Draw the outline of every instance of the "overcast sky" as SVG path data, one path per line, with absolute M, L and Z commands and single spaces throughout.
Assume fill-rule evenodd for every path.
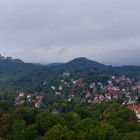
M 65 62 L 77 57 L 87 57 L 100 62 L 108 64 L 121 65 L 140 65 L 140 0 L 0 0 L 0 53 L 5 56 L 11 56 L 15 58 L 19 58 L 27 62 L 40 62 L 44 63 L 57 62 Z

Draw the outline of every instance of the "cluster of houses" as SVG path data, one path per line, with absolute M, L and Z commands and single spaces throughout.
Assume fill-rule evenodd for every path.
M 103 87 L 102 83 L 97 83 L 97 86 L 100 86 L 100 91 L 97 92 L 97 88 L 95 83 L 92 83 L 91 82 L 90 87 L 93 91 L 92 93 L 88 91 L 87 92 L 84 99 L 83 98 L 83 102 L 91 103 L 95 104 L 99 104 L 105 101 L 109 101 L 114 99 L 118 99 L 120 97 L 120 93 L 121 91 L 119 87 L 120 86 L 113 86 L 112 82 L 110 81 L 108 81 L 108 85 L 104 86 Z
M 65 98 L 69 102 L 73 101 L 71 100 L 73 99 L 77 97 L 77 96 L 80 97 L 82 103 L 95 104 L 101 104 L 101 103 L 110 101 L 115 100 L 119 100 L 121 101 L 123 105 L 127 105 L 129 109 L 133 110 L 136 114 L 139 119 L 140 119 L 140 107 L 135 105 L 140 95 L 140 81 L 136 81 L 125 76 L 116 77 L 114 76 L 109 76 L 108 81 L 107 80 L 105 84 L 101 82 L 93 82 L 89 83 L 81 77 L 77 79 L 75 79 L 71 77 L 69 72 L 62 73 L 62 77 L 57 85 L 52 85 L 49 87 L 52 95 L 55 97 L 61 97 L 58 99 Z M 24 92 L 20 92 L 16 98 L 15 96 L 15 104 L 23 104 L 21 105 L 27 104 L 31 104 L 35 107 L 37 108 L 41 108 L 43 99 L 45 98 L 44 93 L 43 95 L 25 94 Z M 43 82 L 43 86 L 48 86 L 47 82 Z M 68 90 L 64 92 L 64 91 L 67 86 L 69 90 Z M 68 95 L 64 97 L 64 94 Z M 65 93 L 66 92 L 67 92 L 69 93 Z
M 16 96 L 14 101 L 16 105 L 32 105 L 37 108 L 40 108 L 42 104 L 42 102 L 44 98 L 44 96 L 42 95 L 37 95 L 27 94 L 23 92 L 21 92 L 17 95 L 19 96 Z
M 63 92 L 63 90 L 66 86 L 70 88 L 69 94 L 68 97 L 68 101 L 71 101 L 71 99 L 77 96 L 77 89 L 80 89 L 80 92 L 78 96 L 81 96 L 81 101 L 85 103 L 90 103 L 97 104 L 101 103 L 105 101 L 109 101 L 114 99 L 118 99 L 122 100 L 122 104 L 125 105 L 125 104 L 128 105 L 133 104 L 138 98 L 139 97 L 138 94 L 140 94 L 140 81 L 136 82 L 134 82 L 134 80 L 124 76 L 117 77 L 113 76 L 110 76 L 109 80 L 104 84 L 101 82 L 96 83 L 94 82 L 90 83 L 86 83 L 86 81 L 81 78 L 75 80 L 71 78 L 70 79 L 70 74 L 67 73 L 67 78 L 62 78 L 60 81 L 59 86 L 55 87 L 56 86 L 52 85 L 51 88 L 56 96 L 61 96 Z M 136 95 L 133 95 L 133 93 L 137 93 L 137 97 Z

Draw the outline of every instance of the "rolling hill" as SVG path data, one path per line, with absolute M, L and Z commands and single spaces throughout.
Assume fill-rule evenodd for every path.
M 9 82 L 13 81 L 19 83 L 30 83 L 33 81 L 42 81 L 49 78 L 50 77 L 61 73 L 66 71 L 73 72 L 78 70 L 91 69 L 102 72 L 103 73 L 104 72 L 112 74 L 118 74 L 122 75 L 135 76 L 139 77 L 140 75 L 140 67 L 138 66 L 126 66 L 118 67 L 108 66 L 88 59 L 83 57 L 79 58 L 77 58 L 67 63 L 61 63 L 46 65 L 40 65 L 29 63 L 25 63 L 22 61 L 18 59 L 12 59 L 6 58 L 4 59 L 0 59 L 0 82 Z

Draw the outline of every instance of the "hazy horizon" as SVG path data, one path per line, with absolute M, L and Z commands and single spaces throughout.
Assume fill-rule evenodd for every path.
M 44 63 L 67 62 L 75 58 L 80 57 L 86 57 L 95 61 L 100 62 L 105 64 L 118 65 L 140 65 L 139 61 L 140 57 L 139 53 L 140 51 L 140 30 L 139 26 L 140 22 L 140 11 L 139 4 L 140 6 L 140 1 L 136 0 L 105 0 L 107 1 L 101 0 L 96 1 L 92 0 L 58 0 L 40 0 L 5 0 L 7 1 L 0 0 L 0 53 L 5 56 L 11 56 L 14 58 L 18 58 L 26 62 L 39 63 Z
M 85 58 L 85 59 L 94 61 L 95 62 L 106 65 L 110 66 L 108 65 L 117 66 L 140 66 L 140 65 L 137 65 L 133 64 L 131 65 L 127 64 L 129 65 L 125 64 L 120 65 L 122 64 L 109 63 L 104 61 L 103 62 L 94 60 L 94 59 L 82 56 L 77 57 L 73 58 L 70 59 L 66 61 L 61 61 L 49 62 L 45 61 L 47 62 L 43 61 L 45 62 L 35 62 L 25 61 L 19 58 L 16 58 L 15 56 L 15 58 L 11 56 L 4 56 L 0 54 L 0 55 L 4 57 L 4 59 L 5 59 L 9 57 L 11 57 L 13 59 L 18 59 L 24 62 L 25 63 L 29 63 L 43 65 L 59 64 L 64 64 L 74 60 L 77 59 Z

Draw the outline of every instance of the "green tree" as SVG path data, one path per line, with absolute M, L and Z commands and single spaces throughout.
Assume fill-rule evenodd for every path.
M 1 100 L 0 103 L 0 108 L 7 110 L 11 107 L 11 103 L 10 105 L 9 101 L 5 100 Z
M 74 112 L 70 112 L 68 113 L 64 116 L 67 121 L 68 121 L 69 125 L 69 127 L 71 127 L 75 125 L 75 124 L 81 120 L 81 118 L 78 113 Z
M 140 132 L 139 131 L 137 132 L 131 132 L 126 134 L 122 139 L 123 140 L 140 140 Z
M 68 126 L 64 126 L 60 124 L 58 124 L 54 126 L 45 134 L 44 140 L 73 140 L 73 132 L 66 127 Z
M 88 130 L 89 130 L 96 127 L 97 123 L 93 120 L 89 118 L 85 118 L 87 119 L 79 120 L 74 126 L 75 130 L 85 130 L 83 131 Z
M 102 123 L 101 125 L 97 126 L 95 130 L 95 134 L 94 137 L 98 140 L 109 140 L 111 137 L 112 136 L 116 134 L 116 130 L 115 127 L 106 123 Z
M 10 138 L 11 136 L 12 130 L 12 126 L 11 128 L 13 121 L 13 117 L 11 113 L 10 115 L 10 111 L 8 114 L 7 110 L 5 113 L 4 111 L 2 115 L 1 113 L 0 122 L 0 137 L 6 138 Z
M 16 140 L 34 140 L 37 136 L 37 130 L 35 126 L 34 125 L 26 127 L 25 122 L 26 121 L 20 120 L 15 120 L 13 124 L 13 139 Z
M 23 133 L 23 139 L 26 140 L 35 140 L 38 135 L 36 127 L 33 125 L 31 126 L 26 127 L 25 131 Z
M 58 114 L 54 114 L 46 112 L 45 112 L 38 114 L 36 117 L 36 123 L 38 127 L 40 133 L 42 134 L 47 131 L 52 127 L 55 125 L 60 124 L 65 125 L 66 123 L 65 119 L 63 118 Z
M 22 120 L 15 120 L 13 124 L 13 139 L 16 140 L 24 140 L 25 126 L 25 122 Z

